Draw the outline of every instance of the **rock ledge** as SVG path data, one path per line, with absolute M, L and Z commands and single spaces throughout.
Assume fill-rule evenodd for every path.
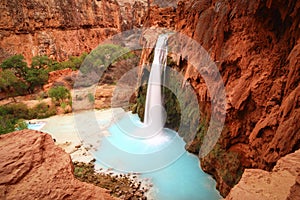
M 257 199 L 264 200 L 293 200 L 300 199 L 300 149 L 294 153 L 292 153 L 280 159 L 277 163 L 272 172 L 268 172 L 263 170 L 257 169 L 246 169 L 239 183 L 231 190 L 229 194 L 226 198 L 226 200 L 240 200 L 238 199 L 249 200 Z
M 0 199 L 84 199 L 114 199 L 103 189 L 93 185 L 81 182 L 74 177 L 73 170 L 74 170 L 70 156 L 60 148 L 55 145 L 50 135 L 36 131 L 30 130 L 23 130 L 0 136 L 0 178 Z

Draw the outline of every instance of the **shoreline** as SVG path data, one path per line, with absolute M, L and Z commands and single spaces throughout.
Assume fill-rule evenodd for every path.
M 56 115 L 51 117 L 39 120 L 32 120 L 32 122 L 37 122 L 42 121 L 47 124 L 40 130 L 52 136 L 57 141 L 54 143 L 66 151 L 65 152 L 69 154 L 73 162 L 82 162 L 88 164 L 98 156 L 93 156 L 93 151 L 97 151 L 97 149 L 101 143 L 101 137 L 105 137 L 109 135 L 108 129 L 112 123 L 113 123 L 128 112 L 122 109 L 118 108 L 115 110 L 111 109 L 99 110 L 83 110 L 79 112 L 60 115 Z M 167 191 L 167 187 L 161 186 L 164 184 L 173 185 L 173 183 L 168 183 L 168 181 L 156 181 L 160 178 L 156 175 L 150 177 L 146 174 L 136 173 L 130 171 L 130 173 L 116 170 L 97 160 L 94 166 L 94 173 L 102 173 L 114 177 L 121 174 L 136 177 L 138 182 L 142 182 L 141 186 L 148 192 L 143 192 L 148 199 L 154 200 L 162 194 L 161 188 Z M 215 181 L 211 176 L 207 174 L 212 180 L 207 182 L 216 190 L 216 195 L 214 193 L 207 193 L 207 195 L 219 196 L 219 192 L 216 188 Z M 197 174 L 200 178 L 196 180 L 202 180 L 200 173 L 204 172 L 198 163 Z M 176 179 L 182 180 L 182 175 L 175 175 Z M 181 168 L 179 163 L 175 168 Z M 190 162 L 189 159 L 182 162 Z M 197 157 L 197 162 L 200 161 Z M 91 119 L 92 117 L 96 119 Z M 80 131 L 85 131 L 79 133 Z
M 48 134 L 52 137 L 56 145 L 63 149 L 67 153 L 69 154 L 75 168 L 76 163 L 83 163 L 87 165 L 93 164 L 95 176 L 100 176 L 104 177 L 108 180 L 112 178 L 114 181 L 116 177 L 125 177 L 128 179 L 129 187 L 132 188 L 131 193 L 128 191 L 128 195 L 124 195 L 119 189 L 117 191 L 113 188 L 109 190 L 113 191 L 118 193 L 113 193 L 122 196 L 122 198 L 129 195 L 129 193 L 133 195 L 139 199 L 152 199 L 151 194 L 153 184 L 150 181 L 143 178 L 137 173 L 127 173 L 115 171 L 114 169 L 108 167 L 97 161 L 92 151 L 93 149 L 95 150 L 93 145 L 89 144 L 84 144 L 83 140 L 78 132 L 76 128 L 75 121 L 75 115 L 85 114 L 89 112 L 94 113 L 97 119 L 103 117 L 103 120 L 107 121 L 106 128 L 114 121 L 113 114 L 113 109 L 93 110 L 83 110 L 79 112 L 56 115 L 43 119 L 37 119 L 27 120 L 27 123 L 34 125 L 35 124 L 44 124 L 40 129 L 34 129 Z M 87 179 L 85 182 L 88 182 L 94 184 Z M 121 114 L 126 111 L 121 112 L 116 114 Z M 108 135 L 106 132 L 104 135 L 104 137 Z M 109 178 L 105 176 L 107 176 L 111 177 Z

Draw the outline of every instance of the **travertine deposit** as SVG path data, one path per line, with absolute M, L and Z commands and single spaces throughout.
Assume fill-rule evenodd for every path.
M 214 150 L 217 154 L 212 153 L 201 160 L 202 168 L 215 177 L 218 183 L 217 187 L 224 196 L 228 193 L 230 189 L 238 180 L 244 168 L 255 168 L 271 170 L 281 157 L 296 150 L 300 147 L 300 44 L 300 2 L 295 0 L 284 1 L 280 0 L 256 1 L 217 1 L 213 0 L 189 1 L 178 1 L 176 11 L 175 30 L 184 34 L 195 40 L 208 52 L 220 71 L 225 87 L 227 100 L 225 127 L 217 145 Z M 188 58 L 194 55 L 172 55 L 176 69 L 180 71 L 193 87 L 197 94 L 201 111 L 201 115 L 207 123 L 211 113 L 211 104 L 210 95 L 203 77 L 188 63 Z M 200 138 L 196 138 L 189 150 L 197 154 L 201 142 Z M 147 58 L 151 58 L 152 50 L 146 49 L 143 54 L 142 63 L 146 63 Z

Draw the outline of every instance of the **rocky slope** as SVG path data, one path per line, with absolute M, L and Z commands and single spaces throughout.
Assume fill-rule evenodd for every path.
M 53 140 L 50 135 L 36 131 L 30 130 L 23 130 L 0 136 L 0 152 L 1 156 L 0 161 L 0 173 L 1 177 L 0 184 L 0 198 L 3 199 L 113 199 L 107 192 L 107 191 L 93 185 L 81 182 L 74 177 L 73 172 L 74 168 L 70 156 L 54 144 Z
M 300 149 L 294 153 L 288 155 L 278 160 L 276 165 L 270 173 L 266 171 L 258 169 L 246 169 L 239 183 L 231 190 L 229 194 L 226 198 L 226 200 L 235 200 L 239 199 L 248 200 L 258 199 L 263 200 L 281 200 L 285 199 L 289 200 L 300 199 L 300 184 L 299 180 L 300 176 Z

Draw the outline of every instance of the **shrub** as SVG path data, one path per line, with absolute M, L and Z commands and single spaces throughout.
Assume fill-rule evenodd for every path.
M 28 110 L 26 105 L 21 103 L 17 103 L 19 104 L 11 104 L 3 106 L 0 106 L 0 134 L 3 134 L 15 131 L 15 128 L 19 126 L 22 128 L 24 128 L 24 124 L 21 123 L 20 119 L 27 119 L 28 117 Z M 19 125 L 15 125 L 19 123 Z
M 32 59 L 31 68 L 36 68 L 38 69 L 43 68 L 45 69 L 52 65 L 55 61 L 54 61 L 47 56 L 43 55 L 44 56 L 34 56 Z
M 37 119 L 46 118 L 56 114 L 56 110 L 55 107 L 51 107 L 46 104 L 46 103 L 43 102 L 38 104 L 34 107 L 30 109 L 24 104 L 22 103 L 18 103 L 6 105 L 4 106 L 0 106 L 0 134 L 3 134 L 11 132 L 16 130 L 16 129 L 20 130 L 28 128 L 27 127 L 27 123 L 23 120 L 27 120 L 37 118 Z
M 88 93 L 88 99 L 90 103 L 93 103 L 95 100 L 94 95 L 90 93 Z
M 28 128 L 28 124 L 22 119 L 19 119 L 14 127 L 15 127 L 16 130 L 23 130 Z
M 34 107 L 30 109 L 29 110 L 29 118 L 31 119 L 35 118 L 39 119 L 46 118 L 52 116 L 56 114 L 56 110 L 55 107 L 51 107 L 45 103 L 43 102 L 42 102 L 38 104 Z
M 66 88 L 63 86 L 57 86 L 55 87 L 50 89 L 48 92 L 49 95 L 55 103 L 59 103 L 60 104 L 65 101 L 68 100 L 70 100 L 71 96 L 70 91 Z
M 26 105 L 22 103 L 14 103 L 16 104 L 11 104 L 3 106 L 0 107 L 0 115 L 2 116 L 6 116 L 10 118 L 15 118 L 22 119 L 20 118 L 27 119 L 28 117 L 28 109 Z
M 60 105 L 62 109 L 63 108 L 65 110 L 68 104 L 64 102 L 63 101 Z
M 84 53 L 77 57 L 75 56 L 71 56 L 69 59 L 69 60 L 64 61 L 58 64 L 60 69 L 71 68 L 73 70 L 78 70 L 80 67 L 82 63 L 87 55 L 87 54 L 85 51 Z
M 22 77 L 24 78 L 26 74 L 26 69 L 28 68 L 27 64 L 24 60 L 24 56 L 20 54 L 18 54 L 10 57 L 3 61 L 0 66 L 3 70 L 6 69 L 11 69 L 15 71 L 16 76 L 21 78 Z
M 16 76 L 13 69 L 5 69 L 1 71 L 0 72 L 0 89 L 6 92 L 7 96 L 7 97 L 11 97 L 14 98 L 15 96 L 22 95 L 26 94 L 28 88 L 25 82 L 21 79 Z
M 15 119 L 10 118 L 6 116 L 1 116 L 0 114 L 0 134 L 3 134 L 11 132 L 15 130 L 15 126 L 14 128 L 15 123 Z

